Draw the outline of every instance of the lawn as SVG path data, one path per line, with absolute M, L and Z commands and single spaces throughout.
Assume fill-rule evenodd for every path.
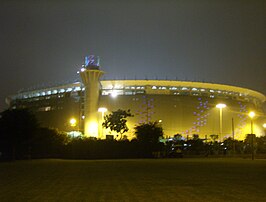
M 266 201 L 266 160 L 234 159 L 150 159 L 128 160 L 55 160 L 41 160 L 23 161 L 0 163 L 0 201 L 101 201 L 183 201 Z

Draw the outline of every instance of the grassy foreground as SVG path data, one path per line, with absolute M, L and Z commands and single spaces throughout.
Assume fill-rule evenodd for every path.
M 22 161 L 4 163 L 0 163 L 0 201 L 107 201 L 266 201 L 266 160 L 258 160 L 252 161 L 248 159 L 143 159 L 138 160 L 44 160 Z

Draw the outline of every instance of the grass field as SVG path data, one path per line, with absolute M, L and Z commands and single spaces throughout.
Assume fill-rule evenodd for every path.
M 252 161 L 248 159 L 143 159 L 138 160 L 41 160 L 23 161 L 0 163 L 0 201 L 106 201 L 217 201 L 266 201 L 266 160 L 258 160 Z

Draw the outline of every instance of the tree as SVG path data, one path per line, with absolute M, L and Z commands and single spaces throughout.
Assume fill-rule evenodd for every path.
M 26 155 L 28 155 L 30 150 L 32 141 L 34 134 L 39 126 L 38 122 L 36 118 L 33 113 L 26 109 L 10 109 L 2 112 L 0 119 L 0 139 L 3 144 L 3 148 L 8 158 L 12 158 L 13 160 L 17 157 L 22 158 Z
M 248 153 L 253 153 L 256 147 L 256 139 L 257 139 L 255 135 L 256 134 L 247 134 L 245 140 L 244 139 L 245 148 L 245 152 Z
M 139 151 L 143 158 L 144 157 L 150 157 L 159 156 L 159 152 L 163 150 L 163 146 L 162 142 L 160 145 L 159 140 L 160 139 L 158 138 L 163 137 L 163 130 L 160 124 L 157 123 L 159 122 L 148 122 L 150 123 L 146 123 L 136 126 L 135 129 L 135 134 L 137 138 L 139 145 Z
M 130 111 L 130 110 L 125 111 L 127 110 L 118 109 L 117 111 L 112 111 L 112 113 L 105 116 L 104 118 L 103 127 L 108 128 L 112 131 L 114 131 L 118 133 L 120 133 L 120 139 L 122 139 L 122 135 L 129 130 L 126 124 L 127 122 L 127 117 L 133 117 L 133 116 Z
M 155 144 L 159 142 L 159 138 L 162 137 L 163 137 L 163 131 L 162 127 L 157 123 L 159 122 L 148 122 L 150 123 L 146 123 L 136 126 L 135 128 L 135 132 L 137 139 L 141 142 L 146 143 Z
M 211 138 L 213 142 L 216 142 L 218 138 L 218 135 L 214 134 L 213 134 L 209 136 L 211 137 L 209 138 Z
M 258 153 L 264 153 L 265 155 L 266 151 L 266 136 L 260 136 L 262 137 L 257 137 L 256 139 L 257 145 L 257 149 Z
M 36 134 L 33 139 L 32 144 L 32 153 L 34 158 L 60 157 L 61 154 L 62 156 L 64 146 L 70 142 L 70 138 L 66 133 L 58 131 L 57 129 L 49 128 L 39 128 Z

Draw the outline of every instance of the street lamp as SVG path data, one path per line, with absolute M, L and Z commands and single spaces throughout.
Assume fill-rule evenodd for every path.
M 104 113 L 107 112 L 107 108 L 101 107 L 98 109 L 98 112 L 101 112 L 101 121 L 102 123 L 103 124 L 104 118 Z M 101 139 L 103 136 L 103 130 L 104 130 L 102 125 L 101 130 L 102 128 L 101 133 Z
M 77 123 L 77 120 L 75 118 L 71 118 L 69 122 L 70 124 L 70 126 L 75 127 Z
M 224 107 L 225 109 L 226 105 L 227 104 L 220 103 L 216 105 L 216 108 L 220 108 L 219 109 L 220 114 L 219 112 L 220 122 L 219 127 L 220 127 L 219 131 L 220 135 L 220 140 L 221 142 L 222 132 L 222 111 Z
M 253 119 L 255 116 L 255 114 L 252 110 L 249 114 L 249 116 L 251 120 L 251 134 L 253 134 Z
M 253 134 L 253 118 L 255 117 L 255 113 L 252 111 L 247 115 L 249 115 L 251 122 L 251 145 L 252 149 L 251 147 L 252 151 L 252 160 L 254 160 L 254 138 L 255 134 Z
M 74 136 L 74 126 L 75 128 L 77 124 L 77 120 L 75 118 L 71 118 L 69 121 L 71 128 L 72 126 L 72 131 L 70 131 L 70 135 L 71 133 L 73 138 Z

